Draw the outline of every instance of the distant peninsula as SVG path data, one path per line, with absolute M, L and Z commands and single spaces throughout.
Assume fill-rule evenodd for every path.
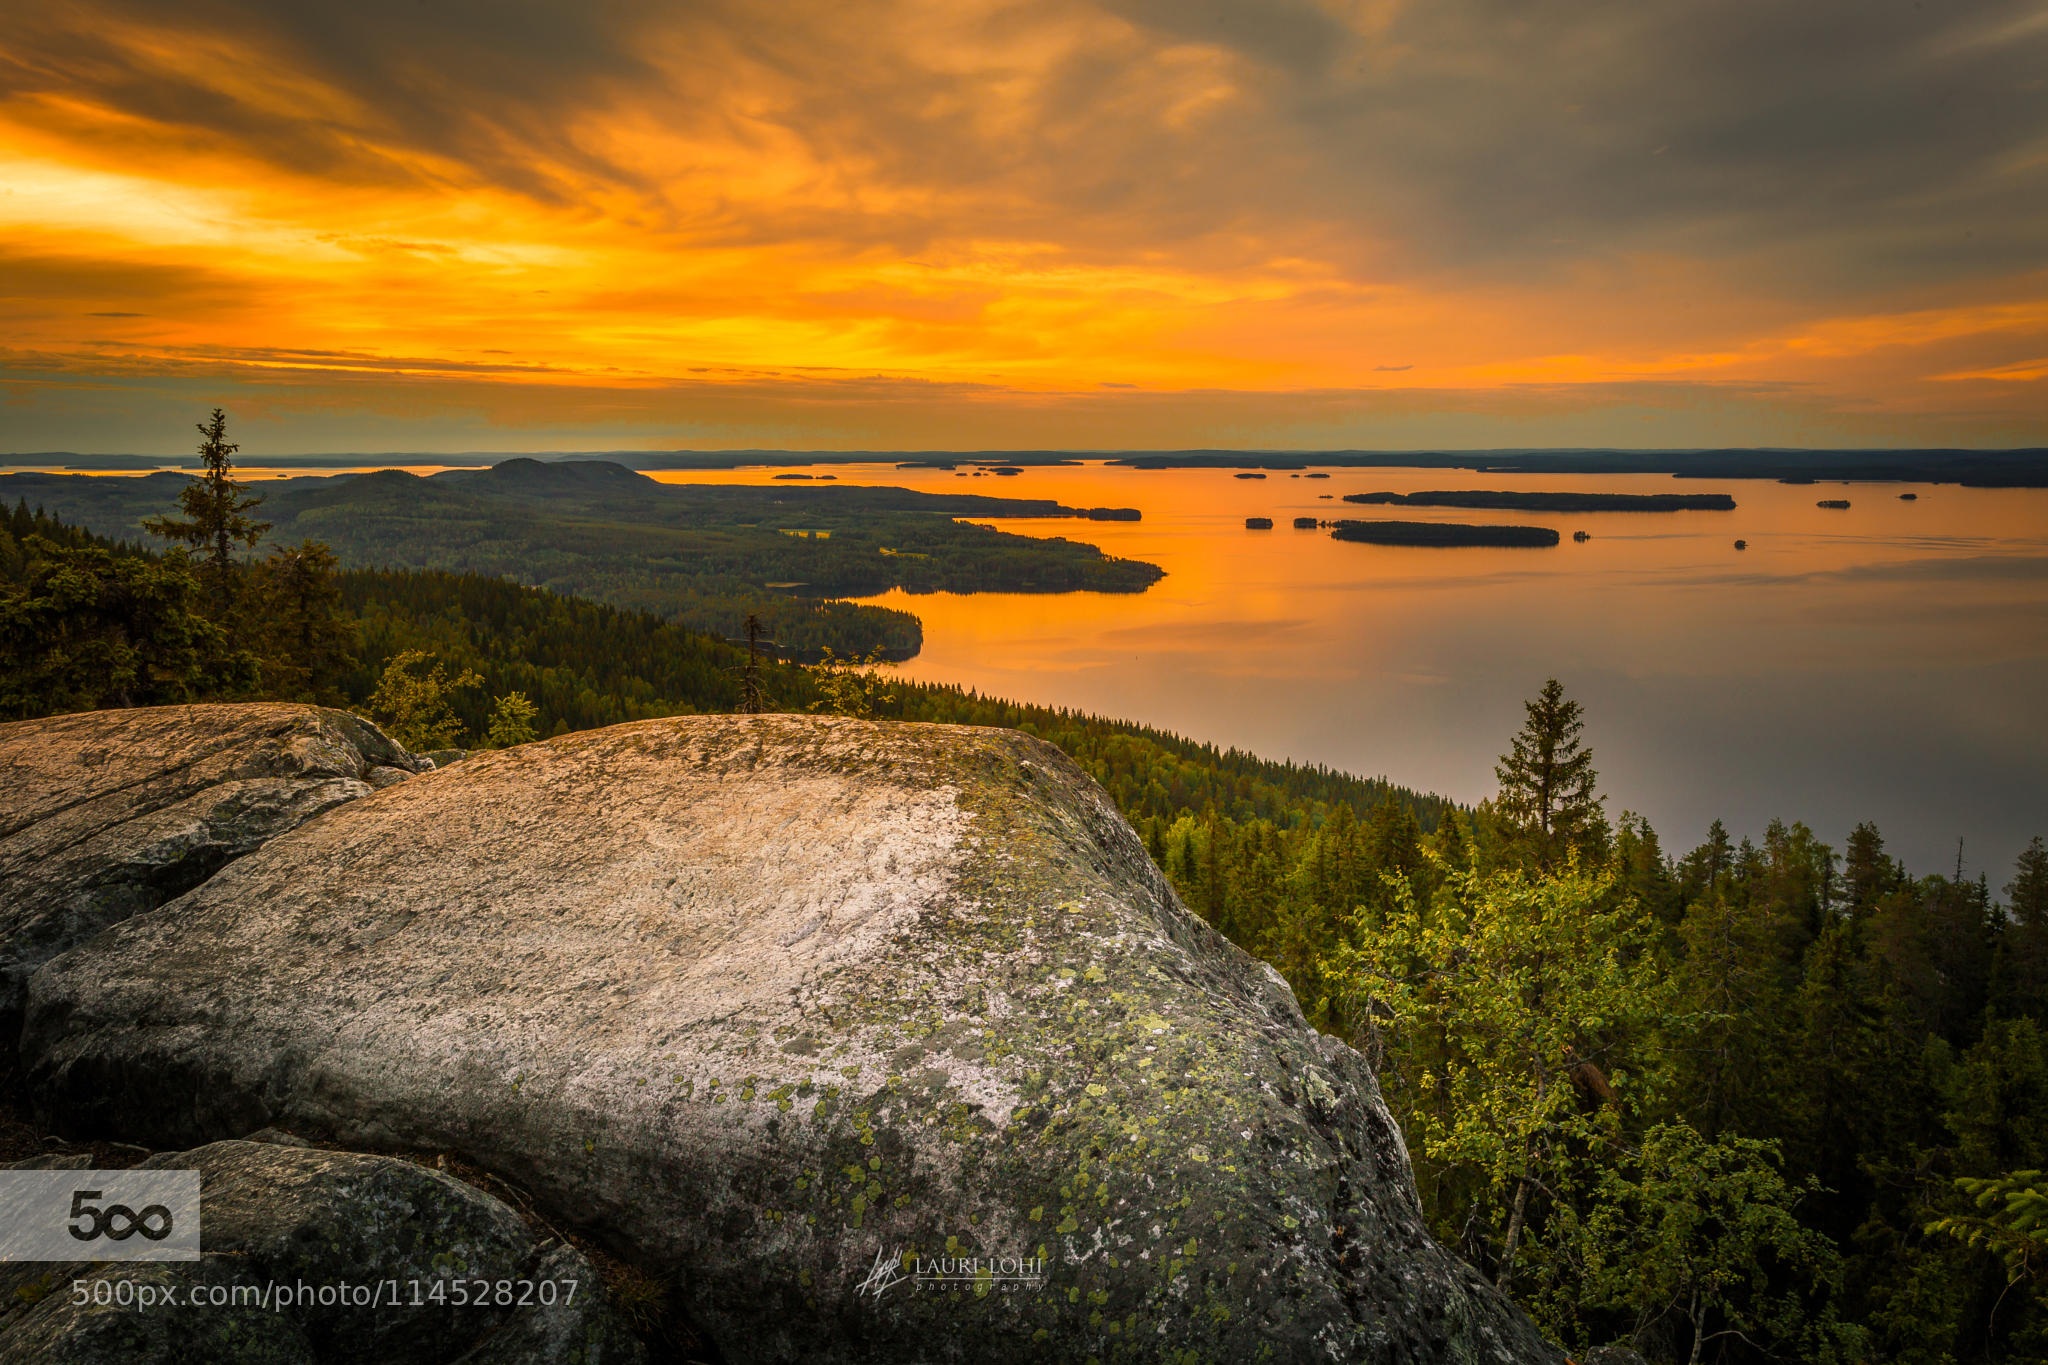
M 1331 535 L 1334 540 L 1385 545 L 1440 547 L 1551 547 L 1560 543 L 1559 532 L 1548 528 L 1513 525 L 1479 525 L 1441 522 L 1344 520 L 1335 523 Z
M 1643 494 L 1458 490 L 1439 490 L 1410 493 L 1374 492 L 1345 495 L 1343 500 L 1350 503 L 1564 512 L 1670 512 L 1690 510 L 1733 510 L 1737 504 L 1728 494 Z
M 1016 535 L 966 518 L 1121 521 L 1141 519 L 1136 508 L 1079 508 L 1053 501 L 798 481 L 767 484 L 665 484 L 611 462 L 545 462 L 516 458 L 487 469 L 453 469 L 423 477 L 399 470 L 265 482 L 261 512 L 280 544 L 312 538 L 330 545 L 345 568 L 481 574 L 657 614 L 670 623 L 714 635 L 735 636 L 750 613 L 763 621 L 782 656 L 815 660 L 828 647 L 839 655 L 908 659 L 922 647 L 921 625 L 910 611 L 847 600 L 888 592 L 1143 592 L 1164 575 L 1157 565 L 1107 555 L 1093 545 L 1063 537 Z M 25 473 L 0 475 L 0 502 L 23 500 L 108 537 L 140 538 L 142 519 L 174 511 L 189 475 L 163 472 L 130 478 Z

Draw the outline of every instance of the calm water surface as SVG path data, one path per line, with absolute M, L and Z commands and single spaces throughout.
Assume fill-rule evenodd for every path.
M 1024 535 L 1062 534 L 1162 566 L 1168 577 L 1143 595 L 889 594 L 871 600 L 920 615 L 926 644 L 904 673 L 1008 697 L 1127 718 L 1267 755 L 1327 764 L 1472 801 L 1492 793 L 1494 760 L 1522 719 L 1521 702 L 1554 675 L 1588 708 L 1588 736 L 1611 808 L 1645 813 L 1674 852 L 1691 847 L 1717 815 L 1737 834 L 1758 834 L 1771 818 L 1804 819 L 1836 846 L 1858 820 L 1874 820 L 1915 872 L 1953 869 L 1961 838 L 1966 869 L 2002 887 L 2026 838 L 2048 831 L 2048 492 L 1899 484 L 1813 485 L 1640 476 L 1499 475 L 1437 470 L 1330 470 L 1331 478 L 1235 479 L 1229 471 L 1142 471 L 1093 465 L 970 478 L 943 471 L 819 466 L 843 482 L 1053 498 L 1076 506 L 1138 506 L 1141 523 L 991 522 Z M 1734 512 L 1559 514 L 1346 506 L 1345 492 L 1444 488 L 1731 493 Z M 1547 524 L 1565 535 L 1556 549 L 1424 549 L 1344 544 L 1288 525 L 1297 514 Z M 669 482 L 768 482 L 780 470 L 659 473 Z M 1246 516 L 1271 516 L 1276 530 L 1246 531 Z M 1818 499 L 1845 497 L 1848 511 L 1819 509 Z

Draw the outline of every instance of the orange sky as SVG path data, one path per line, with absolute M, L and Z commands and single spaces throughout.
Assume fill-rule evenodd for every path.
M 164 8 L 136 1 L 46 6 L 0 19 L 0 451 L 176 452 L 197 409 L 226 404 L 253 451 L 765 447 L 878 448 L 1844 444 L 2048 445 L 2048 30 L 2032 5 L 1775 4 L 1527 6 L 1388 0 L 730 6 L 362 2 L 337 6 L 221 0 Z

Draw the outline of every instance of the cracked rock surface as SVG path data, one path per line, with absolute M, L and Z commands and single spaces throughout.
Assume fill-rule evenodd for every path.
M 346 1146 L 447 1151 L 522 1185 L 551 1213 L 676 1281 L 688 1311 L 730 1362 L 1006 1359 L 1561 1362 L 1524 1317 L 1425 1232 L 1403 1143 L 1360 1056 L 1309 1028 L 1283 982 L 1184 909 L 1100 789 L 1054 748 L 1015 732 L 787 716 L 645 721 L 476 756 L 351 802 L 237 860 L 180 899 L 124 921 L 44 967 L 33 983 L 22 1053 L 31 1100 L 58 1130 L 186 1146 L 275 1124 Z M 967 1275 L 965 1284 L 916 1283 L 917 1258 Z
M 372 725 L 344 712 L 291 704 L 173 706 L 77 714 L 0 724 L 0 1046 L 13 1044 L 29 977 L 45 962 L 124 918 L 176 898 L 229 862 L 325 810 L 368 793 L 374 768 L 409 773 L 417 766 L 411 756 Z

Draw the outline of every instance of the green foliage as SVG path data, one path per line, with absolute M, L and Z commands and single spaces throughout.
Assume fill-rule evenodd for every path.
M 735 711 L 740 701 L 739 667 L 745 655 L 723 641 L 665 623 L 652 616 L 472 575 L 394 571 L 344 571 L 338 581 L 343 604 L 357 618 L 360 663 L 341 682 L 351 705 L 364 705 L 388 662 L 407 650 L 422 650 L 483 677 L 483 687 L 450 698 L 467 732 L 488 732 L 491 698 L 519 691 L 536 705 L 535 730 L 544 736 L 664 715 Z M 804 669 L 770 663 L 765 666 L 773 695 L 806 701 L 811 698 Z
M 1616 1142 L 1618 1093 L 1628 1090 L 1630 1045 L 1671 1020 L 1669 984 L 1652 949 L 1660 929 L 1634 898 L 1617 894 L 1610 874 L 1576 871 L 1536 877 L 1512 870 L 1448 872 L 1426 904 L 1414 894 L 1411 880 L 1393 873 L 1397 904 L 1381 923 L 1360 923 L 1357 947 L 1340 950 L 1337 961 L 1356 1002 L 1357 1036 L 1377 1062 L 1389 1099 L 1401 1109 L 1415 1159 L 1445 1192 L 1447 1225 L 1462 1229 L 1466 1246 L 1511 1286 L 1533 1201 L 1568 1200 L 1587 1152 Z
M 93 545 L 67 547 L 33 535 L 17 545 L 19 578 L 0 597 L 0 716 L 18 718 L 107 707 L 165 704 L 233 693 L 254 684 L 255 662 L 251 655 L 229 649 L 221 631 L 202 613 L 198 583 L 182 553 L 157 562 Z
M 340 604 L 332 552 L 317 542 L 275 547 L 267 559 L 248 566 L 237 555 L 256 544 L 268 527 L 247 514 L 258 503 L 234 477 L 232 456 L 239 447 L 225 438 L 226 415 L 218 408 L 200 429 L 204 477 L 180 480 L 179 503 L 185 515 L 145 518 L 141 526 L 154 535 L 183 543 L 166 556 L 107 540 L 20 504 L 0 528 L 0 593 L 4 593 L 11 714 L 26 716 L 89 708 L 222 698 L 276 698 L 339 703 L 339 682 L 350 666 L 355 632 Z
M 388 662 L 368 703 L 372 717 L 399 743 L 416 752 L 457 747 L 466 730 L 452 703 L 450 695 L 462 689 L 480 686 L 484 679 L 469 669 L 451 675 L 443 663 L 422 650 L 407 650 Z
M 1981 1211 L 1977 1215 L 1949 1214 L 1928 1224 L 1927 1234 L 1951 1236 L 1971 1247 L 1986 1250 L 1997 1256 L 2006 1268 L 2009 1282 L 2048 1278 L 2048 1181 L 2038 1169 L 1992 1178 L 1959 1177 L 1954 1184 Z
M 253 567 L 252 599 L 256 609 L 255 639 L 262 656 L 262 685 L 266 696 L 336 705 L 342 701 L 339 685 L 353 667 L 357 641 L 355 625 L 343 608 L 335 558 L 325 545 L 309 540 L 294 547 L 278 546 Z
M 1809 1361 L 1857 1360 L 1865 1341 L 1862 1330 L 1841 1322 L 1829 1297 L 1843 1279 L 1842 1257 L 1829 1239 L 1800 1222 L 1796 1205 L 1813 1187 L 1787 1181 L 1774 1143 L 1740 1137 L 1710 1141 L 1683 1123 L 1649 1127 L 1638 1144 L 1601 1171 L 1583 1219 L 1567 1224 L 1563 1261 L 1575 1272 L 1536 1306 L 1564 1339 L 1588 1340 L 1580 1326 L 1594 1309 L 1618 1314 L 1631 1340 L 1646 1341 L 1675 1326 L 1688 1342 L 1688 1360 L 1698 1361 L 1714 1343 L 1772 1344 L 1781 1352 Z
M 496 698 L 483 747 L 491 749 L 505 748 L 532 742 L 538 737 L 533 724 L 538 709 L 524 693 L 515 691 Z
M 1542 770 L 1570 762 L 1580 716 L 1548 688 L 1501 774 L 1521 790 L 1438 822 L 1421 868 L 1400 864 L 1395 845 L 1331 844 L 1338 820 L 1293 843 L 1227 834 L 1212 821 L 1182 820 L 1151 846 L 1188 903 L 1287 975 L 1313 1019 L 1376 1054 L 1383 1093 L 1408 1138 L 1428 1220 L 1576 1351 L 1623 1340 L 1655 1361 L 1886 1360 L 1932 1365 L 2048 1359 L 2048 1295 L 2038 1277 L 2011 1284 L 2002 1254 L 2018 1233 L 1960 1198 L 1954 1178 L 1990 1179 L 2048 1164 L 2048 1053 L 2034 894 L 2045 867 L 2037 846 L 2023 855 L 2001 911 L 1982 876 L 1909 876 L 1870 826 L 1853 833 L 1845 861 L 1801 824 L 1771 824 L 1760 843 L 1733 840 L 1717 823 L 1699 848 L 1667 860 L 1646 823 L 1626 815 L 1608 832 L 1586 781 L 1549 784 L 1585 796 L 1581 820 L 1543 823 Z
M 879 651 L 872 652 L 864 659 L 840 660 L 827 646 L 822 661 L 811 670 L 820 695 L 807 709 L 869 720 L 876 715 L 878 706 L 893 704 L 897 699 L 895 691 L 879 668 L 883 661 Z

